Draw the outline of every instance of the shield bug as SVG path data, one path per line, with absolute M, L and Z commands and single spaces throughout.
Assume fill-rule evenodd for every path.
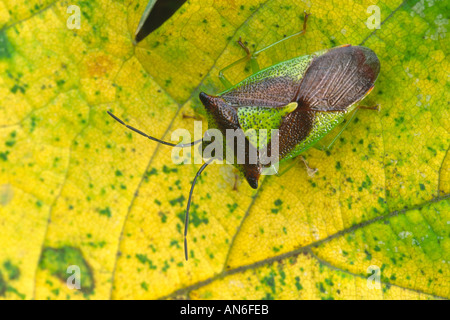
M 276 130 L 277 146 L 277 156 L 274 162 L 279 163 L 296 157 L 314 145 L 345 119 L 347 114 L 359 108 L 358 102 L 371 92 L 380 70 L 380 63 L 375 53 L 369 48 L 358 46 L 345 45 L 294 58 L 260 70 L 255 59 L 256 55 L 273 46 L 269 46 L 252 54 L 239 38 L 238 44 L 247 52 L 247 56 L 228 66 L 219 73 L 220 80 L 229 88 L 220 94 L 213 96 L 202 92 L 199 97 L 206 110 L 209 129 L 213 128 L 219 130 L 225 138 L 227 130 Z M 245 149 L 243 162 L 234 164 L 246 179 L 251 187 L 256 189 L 263 170 L 273 165 L 273 162 L 266 164 L 259 162 L 261 147 L 247 135 L 244 144 L 233 144 L 232 151 L 236 157 L 241 148 Z M 234 86 L 223 76 L 223 72 L 239 63 L 250 60 L 255 73 Z M 189 147 L 202 142 L 202 151 L 211 143 L 205 139 L 182 145 L 177 145 L 159 140 L 146 134 L 139 130 L 128 125 L 108 111 L 109 115 L 123 125 L 137 133 L 152 140 L 174 147 Z M 210 158 L 200 169 L 194 179 L 190 190 L 186 213 L 184 239 L 186 260 L 188 259 L 187 242 L 186 238 L 189 220 L 189 211 L 196 180 L 203 171 L 215 158 Z M 308 14 L 306 14 L 302 31 L 277 43 L 305 33 Z M 249 162 L 251 151 L 257 154 L 257 161 Z M 265 143 L 265 152 L 271 154 L 272 144 Z M 225 147 L 231 143 L 227 140 L 222 141 Z

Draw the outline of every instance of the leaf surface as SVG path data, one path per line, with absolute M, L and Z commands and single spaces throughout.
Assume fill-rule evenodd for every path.
M 10 299 L 123 299 L 127 298 L 262 299 L 342 299 L 359 298 L 396 299 L 449 298 L 450 254 L 450 146 L 449 83 L 448 1 L 385 1 L 356 3 L 352 1 L 236 0 L 188 1 L 169 21 L 139 44 L 133 45 L 133 36 L 147 3 L 143 1 L 72 1 L 81 8 L 81 29 L 67 29 L 67 1 L 0 1 L 0 216 L 0 297 Z M 203 131 L 207 126 L 198 96 L 199 91 L 215 94 L 224 90 L 216 76 L 221 69 L 245 55 L 236 42 L 242 36 L 253 52 L 301 29 L 304 9 L 312 14 L 306 35 L 285 42 L 261 54 L 258 61 L 261 68 L 300 55 L 344 44 L 365 45 L 376 52 L 381 62 L 381 75 L 365 105 L 381 105 L 380 113 L 362 109 L 328 153 L 313 149 L 304 154 L 310 166 L 320 169 L 314 178 L 309 177 L 302 161 L 293 160 L 291 169 L 280 177 L 266 177 L 255 193 L 231 166 L 210 166 L 202 175 L 195 190 L 189 234 L 190 260 L 186 264 L 183 252 L 183 222 L 188 191 L 199 165 L 173 165 L 170 147 L 159 146 L 121 127 L 106 114 L 107 109 L 141 130 L 167 141 L 176 128 L 194 129 L 192 116 L 203 120 Z M 368 7 L 374 3 L 381 8 L 381 29 L 367 29 Z M 80 266 L 81 290 L 71 290 L 66 286 L 69 265 Z M 234 84 L 249 75 L 249 65 L 232 68 L 226 75 Z M 371 265 L 380 269 L 381 289 L 370 289 L 367 280 Z

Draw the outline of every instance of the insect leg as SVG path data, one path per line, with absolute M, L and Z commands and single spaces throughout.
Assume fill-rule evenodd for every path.
M 252 56 L 247 46 L 243 43 L 241 38 L 239 38 L 238 43 L 245 51 L 247 54 L 246 56 L 234 62 L 221 70 L 220 70 L 219 74 L 219 78 L 225 87 L 228 88 L 232 87 L 232 85 L 230 81 L 224 76 L 224 72 L 229 69 L 243 62 L 250 60 L 251 56 Z
M 208 165 L 213 161 L 215 160 L 214 158 L 209 160 L 204 164 L 202 166 L 197 173 L 193 181 L 189 195 L 186 212 L 185 219 L 184 241 L 184 245 L 185 257 L 186 261 L 188 261 L 188 253 L 187 238 L 189 222 L 189 212 L 191 204 L 193 192 L 198 178 Z
M 304 11 L 305 16 L 303 26 L 303 30 L 299 32 L 292 35 L 286 37 L 266 47 L 257 51 L 252 54 L 247 46 L 243 43 L 241 38 L 239 38 L 238 44 L 244 49 L 247 54 L 246 56 L 238 60 L 224 68 L 219 72 L 219 78 L 225 87 L 228 88 L 232 87 L 231 82 L 224 76 L 224 72 L 229 69 L 239 64 L 250 60 L 251 65 L 253 73 L 259 72 L 260 68 L 256 59 L 259 54 L 264 51 L 282 42 L 292 38 L 298 36 L 302 35 L 306 33 L 307 23 L 308 17 L 311 15 L 305 12 Z
M 298 160 L 301 160 L 305 166 L 307 171 L 308 176 L 311 178 L 313 178 L 318 171 L 318 169 L 316 168 L 311 168 L 306 160 L 303 156 L 298 156 L 300 157 L 295 158 L 289 166 L 284 170 L 276 176 L 280 177 L 282 176 L 289 171 L 295 166 L 298 164 Z
M 369 107 L 370 106 L 358 106 L 358 109 L 363 109 L 376 111 L 380 111 L 379 105 L 377 103 L 377 105 Z

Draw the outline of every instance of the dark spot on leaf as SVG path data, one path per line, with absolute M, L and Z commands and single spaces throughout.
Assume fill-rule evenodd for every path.
M 80 291 L 87 295 L 94 293 L 95 284 L 92 270 L 79 249 L 74 247 L 64 246 L 65 247 L 57 248 L 45 247 L 42 252 L 39 264 L 39 268 L 47 270 L 54 276 L 61 280 L 65 284 L 67 280 L 72 274 L 67 272 L 69 266 L 78 266 L 80 269 L 81 287 Z

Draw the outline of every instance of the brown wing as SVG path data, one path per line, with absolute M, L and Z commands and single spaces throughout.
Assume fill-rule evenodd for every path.
M 297 96 L 293 101 L 298 101 L 299 105 L 297 109 L 285 117 L 279 129 L 280 159 L 284 158 L 297 144 L 308 136 L 313 127 L 316 111 L 327 112 L 344 111 L 351 105 L 362 99 L 370 90 L 378 76 L 380 68 L 379 60 L 372 50 L 362 47 L 353 47 L 349 46 L 333 49 L 313 60 L 298 88 Z
M 317 111 L 344 111 L 351 105 L 359 101 L 368 93 L 373 86 L 378 76 L 380 68 L 380 63 L 375 53 L 368 48 L 355 46 L 348 46 L 334 49 L 314 59 L 307 71 L 299 88 L 296 100 L 299 104 L 299 109 Z
M 222 95 L 223 98 L 230 104 L 234 106 L 249 106 L 272 107 L 277 107 L 284 106 L 292 102 L 292 98 L 295 94 L 300 82 L 301 81 L 296 81 L 289 77 L 274 77 L 272 78 L 268 77 L 260 80 L 261 81 L 255 82 L 245 81 L 234 89 Z

